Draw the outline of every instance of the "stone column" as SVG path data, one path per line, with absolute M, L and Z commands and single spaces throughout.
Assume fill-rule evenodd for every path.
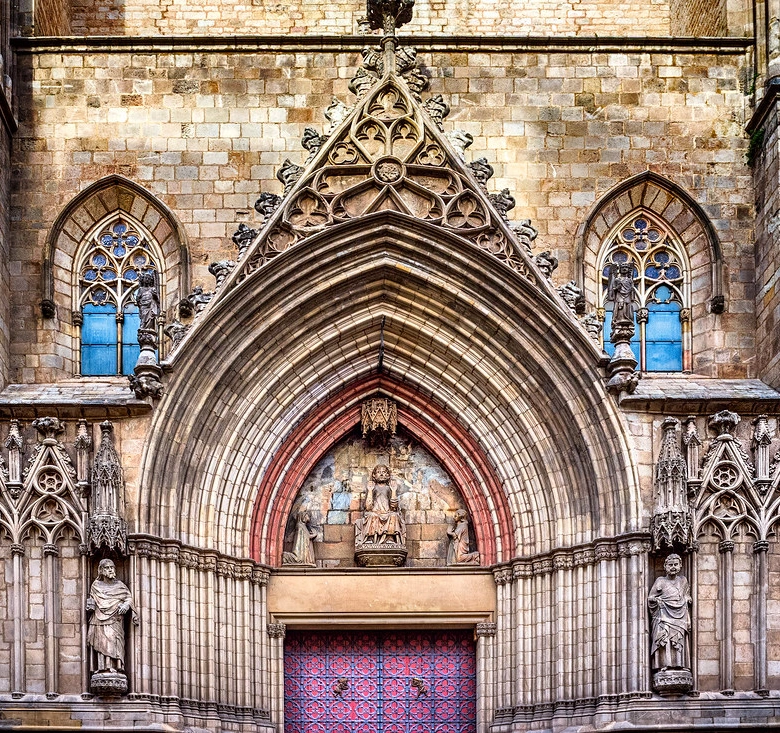
M 284 731 L 284 640 L 286 633 L 286 625 L 282 623 L 272 623 L 267 625 L 267 632 L 270 639 L 270 677 L 271 719 L 276 725 L 278 731 Z
M 722 633 L 721 652 L 721 687 L 723 695 L 734 695 L 734 655 L 732 607 L 733 597 L 733 556 L 734 542 L 726 540 L 719 543 L 719 551 L 721 555 L 720 591 L 721 607 L 721 629 Z
M 23 620 L 28 616 L 24 605 L 23 566 L 23 559 L 25 552 L 23 544 L 13 543 L 11 547 L 13 570 L 13 661 L 12 670 L 11 693 L 14 699 L 21 698 L 25 693 L 26 686 L 25 679 L 25 656 L 24 625 Z
M 755 562 L 756 584 L 757 592 L 755 602 L 756 606 L 755 651 L 755 692 L 763 697 L 768 697 L 769 693 L 767 686 L 767 604 L 769 580 L 768 576 L 767 555 L 769 544 L 768 540 L 758 540 L 753 546 Z
M 477 624 L 475 632 L 477 645 L 476 644 L 477 667 L 476 673 L 477 679 L 477 733 L 488 733 L 495 702 L 493 689 L 494 683 L 494 673 L 493 666 L 495 639 L 498 624 L 490 622 Z

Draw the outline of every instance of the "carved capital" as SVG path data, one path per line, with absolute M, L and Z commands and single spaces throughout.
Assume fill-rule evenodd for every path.
M 493 622 L 485 622 L 476 624 L 475 633 L 476 637 L 494 637 L 497 632 L 497 624 Z
M 769 542 L 766 540 L 757 540 L 753 545 L 753 552 L 757 554 L 763 552 L 767 552 L 769 548 Z
M 51 555 L 52 556 L 59 556 L 60 552 L 58 546 L 52 543 L 46 543 L 43 547 L 43 554 L 47 556 Z
M 283 639 L 286 634 L 286 624 L 282 623 L 272 623 L 267 625 L 267 633 L 269 637 Z
M 719 543 L 718 548 L 720 553 L 728 553 L 733 552 L 734 546 L 734 541 L 726 540 Z
M 253 585 L 262 586 L 267 586 L 269 579 L 269 574 L 267 570 L 255 566 L 252 570 L 250 581 Z
M 14 543 L 10 545 L 10 549 L 12 556 L 18 555 L 23 557 L 25 554 L 25 550 L 24 546 L 20 543 Z

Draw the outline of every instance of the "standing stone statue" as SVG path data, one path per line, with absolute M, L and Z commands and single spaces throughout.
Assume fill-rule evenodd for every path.
M 283 564 L 288 565 L 294 565 L 315 566 L 315 557 L 313 541 L 317 534 L 317 530 L 311 530 L 310 525 L 311 517 L 308 511 L 300 510 L 297 517 L 296 533 L 292 551 L 283 553 Z
M 355 521 L 355 555 L 358 565 L 402 565 L 405 561 L 407 553 L 406 546 L 406 530 L 404 521 L 400 511 L 395 487 L 390 486 L 391 473 L 387 465 L 379 464 L 373 469 L 371 478 L 375 485 L 368 490 L 365 500 L 365 509 L 361 517 Z
M 455 512 L 453 527 L 447 531 L 450 541 L 447 558 L 447 565 L 479 565 L 480 559 L 479 552 L 470 552 L 470 539 L 468 525 L 468 516 L 466 510 L 460 509 Z
M 681 557 L 676 554 L 669 554 L 664 564 L 666 575 L 657 579 L 650 590 L 648 604 L 652 618 L 651 635 L 651 662 L 654 688 L 660 692 L 684 692 L 691 689 L 693 682 L 690 667 L 689 640 L 691 621 L 689 608 L 692 600 L 687 579 L 680 574 L 682 567 Z
M 160 303 L 156 285 L 155 273 L 149 271 L 145 271 L 140 274 L 139 281 L 139 287 L 136 296 L 136 304 L 139 310 L 139 329 L 143 329 L 151 331 L 156 331 L 157 325 L 157 318 L 160 312 Z
M 613 303 L 611 334 L 611 340 L 614 342 L 621 329 L 630 330 L 629 341 L 634 333 L 634 292 L 633 265 L 627 261 L 610 267 L 610 272 L 607 291 L 607 300 Z
M 127 693 L 127 678 L 125 672 L 125 647 L 124 616 L 129 612 L 132 616 L 133 623 L 137 625 L 138 621 L 129 589 L 124 583 L 116 578 L 116 567 L 111 559 L 102 559 L 98 567 L 98 577 L 92 584 L 86 606 L 89 617 L 87 642 L 97 655 L 96 669 L 91 680 L 91 689 L 95 694 L 106 695 L 120 695 Z

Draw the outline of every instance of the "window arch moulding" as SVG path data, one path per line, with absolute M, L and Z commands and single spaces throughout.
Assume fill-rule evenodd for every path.
M 70 360 L 65 360 L 63 368 L 66 375 L 80 374 L 80 327 L 78 322 L 81 311 L 78 306 L 81 293 L 78 283 L 78 258 L 82 246 L 95 231 L 114 216 L 124 216 L 126 220 L 141 228 L 146 236 L 158 246 L 159 281 L 164 282 L 165 291 L 161 300 L 161 314 L 169 313 L 189 290 L 190 281 L 188 245 L 186 232 L 171 210 L 143 187 L 126 178 L 114 174 L 101 179 L 84 189 L 65 206 L 49 231 L 44 249 L 42 273 L 43 312 L 44 320 L 54 321 L 55 338 L 63 353 L 71 354 Z
M 690 266 L 684 249 L 664 223 L 643 209 L 633 212 L 616 226 L 605 239 L 598 261 L 598 270 L 601 274 L 601 287 L 599 292 L 598 313 L 603 322 L 602 341 L 606 351 L 611 355 L 615 349 L 609 340 L 612 304 L 606 298 L 611 270 L 622 262 L 630 262 L 633 266 L 635 307 L 635 333 L 631 346 L 641 371 L 691 371 L 691 289 Z

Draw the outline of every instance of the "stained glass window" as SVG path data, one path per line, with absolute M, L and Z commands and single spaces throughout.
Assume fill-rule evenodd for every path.
M 78 260 L 78 309 L 81 314 L 80 345 L 82 375 L 104 375 L 131 374 L 140 350 L 137 339 L 139 320 L 138 310 L 134 301 L 140 275 L 144 271 L 154 272 L 159 285 L 159 263 L 161 258 L 151 238 L 125 216 L 115 216 L 94 231 L 81 248 Z
M 636 212 L 616 229 L 608 239 L 599 261 L 601 277 L 600 305 L 604 320 L 603 341 L 606 352 L 612 356 L 615 347 L 609 342 L 613 304 L 606 299 L 610 270 L 621 263 L 630 262 L 633 266 L 635 318 L 635 333 L 631 343 L 632 350 L 642 371 L 679 371 L 690 369 L 690 272 L 684 250 L 661 222 L 643 212 Z

